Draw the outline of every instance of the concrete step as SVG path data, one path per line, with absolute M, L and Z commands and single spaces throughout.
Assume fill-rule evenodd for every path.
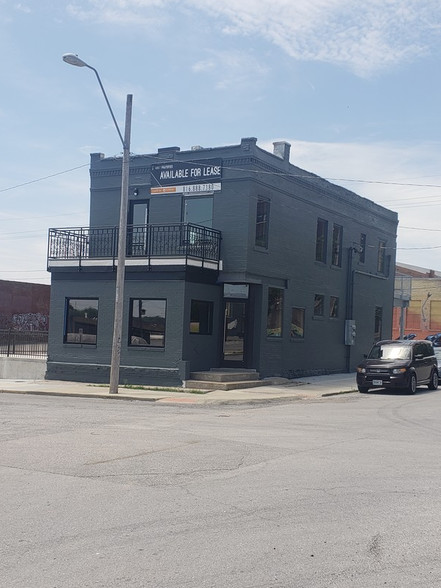
M 209 390 L 230 390 L 250 388 L 268 385 L 268 381 L 260 380 L 231 381 L 219 381 L 187 380 L 185 383 L 185 387 L 190 389 Z
M 220 368 L 214 369 L 214 368 L 208 371 L 192 372 L 190 375 L 191 380 L 195 380 L 209 382 L 242 382 L 250 380 L 251 381 L 259 381 L 259 374 L 254 370 L 249 370 L 233 368 Z

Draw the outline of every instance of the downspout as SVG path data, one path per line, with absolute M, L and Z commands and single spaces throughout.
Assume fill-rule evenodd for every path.
M 348 248 L 347 278 L 346 283 L 346 313 L 345 320 L 352 320 L 353 308 L 353 301 L 354 279 L 354 273 L 352 268 L 353 260 L 353 253 L 358 250 L 352 246 Z M 345 362 L 346 372 L 350 374 L 351 349 L 351 345 L 346 345 Z

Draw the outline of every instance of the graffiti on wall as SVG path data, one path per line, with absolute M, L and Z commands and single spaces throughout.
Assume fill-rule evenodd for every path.
M 21 331 L 48 331 L 48 316 L 40 313 L 20 313 L 18 314 L 13 314 L 11 323 L 10 328 Z

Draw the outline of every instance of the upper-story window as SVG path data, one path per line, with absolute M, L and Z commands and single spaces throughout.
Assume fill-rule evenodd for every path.
M 343 229 L 342 225 L 334 224 L 333 228 L 332 243 L 332 265 L 339 267 L 341 267 L 342 261 L 342 249 Z
M 213 197 L 206 196 L 208 197 L 189 197 L 184 199 L 183 208 L 183 222 L 193 224 L 200 225 L 205 227 L 212 228 L 213 224 Z
M 361 263 L 365 263 L 366 253 L 366 245 L 367 241 L 366 234 L 361 233 L 360 238 L 360 249 L 359 260 Z
M 263 199 L 258 199 L 257 203 L 256 222 L 256 226 L 255 245 L 267 249 L 268 247 L 269 227 L 269 223 L 270 201 Z
M 386 242 L 382 240 L 380 240 L 378 246 L 377 268 L 378 273 L 385 274 L 386 272 Z
M 315 294 L 314 299 L 314 307 L 313 312 L 314 316 L 324 316 L 324 295 L 320 294 Z
M 316 241 L 316 261 L 326 263 L 327 241 L 328 223 L 326 220 L 318 218 L 317 222 Z
M 339 314 L 339 298 L 335 296 L 330 296 L 329 316 L 332 318 L 338 318 Z

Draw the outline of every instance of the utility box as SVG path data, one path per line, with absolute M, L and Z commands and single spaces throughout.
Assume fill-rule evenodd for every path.
M 356 324 L 355 320 L 351 319 L 347 319 L 346 321 L 345 319 L 345 345 L 353 345 L 355 344 L 356 334 Z

